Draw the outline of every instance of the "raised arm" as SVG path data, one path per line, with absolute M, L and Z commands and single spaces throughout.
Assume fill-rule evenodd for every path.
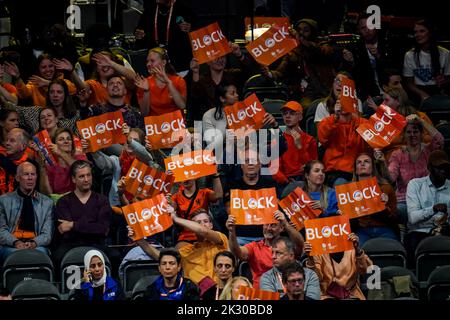
M 249 253 L 248 249 L 244 246 L 240 246 L 238 243 L 237 238 L 235 231 L 235 218 L 233 215 L 229 215 L 228 220 L 227 218 L 226 226 L 229 231 L 229 247 L 231 252 L 241 261 L 247 261 L 248 259 Z

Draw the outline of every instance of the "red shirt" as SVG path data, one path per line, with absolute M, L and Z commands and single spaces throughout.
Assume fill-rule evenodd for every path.
M 266 245 L 264 239 L 257 242 L 253 242 L 249 243 L 244 246 L 248 251 L 248 258 L 247 260 L 250 266 L 253 276 L 253 288 L 259 288 L 259 281 L 262 274 L 269 270 L 273 267 L 271 246 Z
M 279 171 L 272 177 L 279 183 L 284 184 L 288 183 L 288 178 L 296 176 L 303 175 L 304 171 L 303 167 L 308 161 L 318 159 L 317 141 L 313 137 L 302 131 L 300 133 L 301 146 L 300 150 L 296 147 L 294 138 L 286 132 L 283 134 L 286 140 L 288 146 L 286 151 L 279 160 Z

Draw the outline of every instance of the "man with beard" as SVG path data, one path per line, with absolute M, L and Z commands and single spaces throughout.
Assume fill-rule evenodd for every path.
M 229 231 L 229 243 L 230 251 L 241 261 L 248 261 L 253 277 L 253 287 L 258 288 L 261 275 L 273 267 L 272 258 L 273 257 L 272 248 L 273 241 L 280 236 L 281 232 L 286 231 L 292 241 L 292 250 L 295 251 L 296 255 L 300 256 L 303 250 L 303 245 L 304 241 L 302 235 L 291 225 L 287 221 L 283 213 L 277 210 L 274 214 L 275 219 L 278 220 L 278 223 L 268 224 L 263 224 L 263 240 L 251 242 L 243 246 L 239 246 L 236 235 L 235 226 L 236 218 L 232 215 L 230 215 L 226 223 L 226 225 Z
M 293 243 L 289 238 L 283 237 L 278 237 L 272 243 L 272 256 L 273 268 L 267 271 L 261 276 L 260 283 L 260 289 L 263 290 L 275 292 L 280 292 L 281 296 L 287 293 L 286 281 L 282 281 L 282 274 L 287 267 L 291 266 L 296 262 L 295 257 L 295 248 Z M 304 271 L 304 278 L 303 286 L 305 294 L 311 300 L 320 300 L 320 283 L 317 275 L 313 270 L 305 268 Z
M 112 210 L 106 196 L 92 191 L 92 174 L 91 166 L 88 162 L 81 160 L 77 160 L 72 165 L 70 170 L 73 182 L 75 185 L 75 190 L 65 195 L 57 202 L 56 209 L 56 216 L 58 224 L 57 230 L 60 235 L 60 243 L 53 255 L 55 266 L 59 266 L 62 259 L 69 250 L 76 247 L 85 246 L 92 246 L 106 253 L 111 261 L 113 269 L 120 263 L 120 255 L 113 249 L 109 248 L 104 244 L 109 230 Z
M 119 76 L 113 75 L 107 80 L 108 101 L 104 104 L 97 105 L 86 108 L 82 108 L 80 111 L 81 118 L 85 119 L 93 116 L 97 116 L 105 113 L 112 112 L 121 111 L 125 122 L 131 128 L 137 128 L 144 129 L 144 122 L 141 114 L 131 106 L 126 103 L 127 91 L 126 85 L 124 79 Z

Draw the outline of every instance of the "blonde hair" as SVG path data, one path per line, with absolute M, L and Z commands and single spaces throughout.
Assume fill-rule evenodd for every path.
M 248 286 L 248 287 L 252 288 L 253 287 L 250 281 L 245 277 L 239 276 L 235 276 L 237 277 L 233 277 L 225 286 L 222 292 L 219 297 L 219 300 L 232 300 L 232 295 L 233 287 L 236 282 L 240 280 L 246 282 Z

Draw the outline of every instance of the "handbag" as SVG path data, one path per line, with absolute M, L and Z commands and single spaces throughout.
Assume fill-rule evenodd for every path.
M 326 294 L 337 299 L 346 299 L 350 298 L 350 292 L 344 287 L 340 285 L 333 280 L 333 282 L 328 286 Z M 333 260 L 331 260 L 333 271 L 333 279 L 337 278 L 336 277 L 335 269 Z

